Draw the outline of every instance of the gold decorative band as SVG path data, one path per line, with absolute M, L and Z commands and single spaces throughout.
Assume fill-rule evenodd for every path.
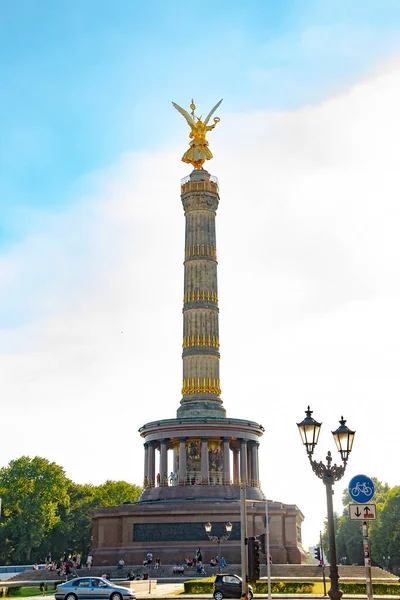
M 184 300 L 183 300 L 185 304 L 190 302 L 201 301 L 213 302 L 218 304 L 218 297 L 217 293 L 212 291 L 207 290 L 196 290 L 192 291 L 185 292 L 184 296 Z
M 220 384 L 220 380 L 215 378 L 201 378 L 193 378 L 183 379 L 182 391 L 182 395 L 185 395 L 197 393 L 202 393 L 221 394 Z
M 195 182 L 189 181 L 187 182 L 181 183 L 181 193 L 183 194 L 194 191 L 210 191 L 218 194 L 219 190 L 219 187 L 217 183 L 213 181 L 205 181 Z
M 189 246 L 185 248 L 185 259 L 192 257 L 204 256 L 208 256 L 212 257 L 216 259 L 217 255 L 216 247 L 208 245 L 200 244 Z
M 197 336 L 193 335 L 184 336 L 183 339 L 182 348 L 197 347 L 205 346 L 214 348 L 219 349 L 219 336 L 214 336 L 202 334 L 200 337 L 199 333 Z

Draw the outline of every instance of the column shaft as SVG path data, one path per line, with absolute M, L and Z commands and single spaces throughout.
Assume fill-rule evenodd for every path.
M 239 470 L 239 449 L 234 447 L 233 452 L 233 481 L 234 485 L 240 485 Z
M 160 483 L 161 486 L 168 485 L 167 459 L 168 457 L 167 440 L 161 440 L 160 447 L 160 474 L 161 478 Z
M 146 481 L 148 482 L 149 475 L 148 468 L 148 445 L 146 442 L 144 445 L 144 479 L 145 483 Z
M 242 483 L 247 484 L 248 480 L 247 461 L 247 442 L 245 439 L 241 439 L 240 442 L 240 483 Z
M 204 169 L 195 169 L 188 179 L 183 180 L 181 188 L 181 196 L 186 218 L 184 278 L 182 359 L 183 363 L 182 401 L 176 416 L 198 416 L 199 412 L 215 417 L 219 416 L 224 417 L 226 413 L 222 406 L 219 369 L 219 322 L 215 220 L 219 199 L 218 183 Z
M 209 485 L 209 471 L 208 448 L 208 438 L 202 438 L 201 441 L 201 481 L 203 485 Z
M 149 452 L 148 461 L 149 459 L 148 467 L 149 477 L 148 475 L 149 481 L 149 487 L 154 487 L 155 483 L 155 447 L 154 442 L 149 442 L 149 449 L 148 447 Z
M 179 464 L 179 484 L 181 485 L 185 485 L 186 483 L 187 471 L 186 448 L 186 440 L 185 438 L 180 440 Z
M 255 448 L 256 468 L 256 482 L 257 487 L 260 487 L 260 483 L 259 464 L 259 447 L 260 445 L 257 441 L 255 444 Z
M 251 487 L 253 485 L 252 482 L 253 477 L 252 470 L 252 463 L 251 446 L 251 442 L 250 440 L 247 444 L 247 471 L 248 483 Z
M 223 455 L 224 477 L 224 484 L 229 486 L 231 477 L 230 472 L 230 438 L 224 438 L 223 447 Z
M 251 480 L 251 484 L 254 488 L 258 486 L 257 464 L 257 446 L 255 441 L 251 442 L 251 461 L 252 467 Z

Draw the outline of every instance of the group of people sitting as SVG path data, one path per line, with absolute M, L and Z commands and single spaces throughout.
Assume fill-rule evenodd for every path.
M 144 572 L 142 575 L 139 573 L 135 575 L 133 571 L 129 571 L 128 574 L 127 578 L 129 581 L 138 580 L 148 580 L 149 577 L 147 572 Z
M 193 559 L 192 557 L 188 557 L 190 558 L 185 559 L 186 565 L 188 567 L 195 567 L 198 574 L 200 574 L 204 575 L 205 573 L 203 565 L 201 559 Z M 210 566 L 213 567 L 217 566 L 219 561 L 217 557 L 213 557 L 210 561 Z M 220 563 L 221 568 L 225 568 L 226 566 L 226 562 L 223 556 L 222 558 L 221 556 Z
M 182 575 L 184 575 L 184 566 L 181 564 L 175 564 L 172 570 L 173 574 Z
M 213 557 L 210 561 L 210 566 L 213 567 L 217 566 L 218 564 L 219 561 L 221 568 L 225 568 L 226 566 L 226 562 L 223 556 L 222 558 L 221 556 L 220 562 L 216 556 L 215 558 Z
M 199 575 L 206 575 L 206 574 L 205 570 L 201 561 L 198 561 L 196 565 L 196 573 Z
M 144 568 L 145 567 L 151 567 L 153 563 L 153 554 L 149 551 L 144 558 L 142 563 Z M 161 559 L 156 557 L 155 561 L 154 568 L 157 569 L 159 568 L 161 564 Z

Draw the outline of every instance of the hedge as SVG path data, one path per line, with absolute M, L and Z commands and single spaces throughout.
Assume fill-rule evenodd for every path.
M 17 586 L 19 587 L 8 587 L 7 596 L 20 596 L 21 586 Z
M 400 583 L 378 583 L 373 583 L 373 593 L 379 595 L 400 595 Z M 342 591 L 347 594 L 366 594 L 366 583 L 356 582 L 339 582 L 339 586 Z
M 295 593 L 312 593 L 313 589 L 313 582 L 300 582 L 290 581 L 286 582 L 280 581 L 271 581 L 271 592 L 274 593 L 290 594 Z M 268 581 L 257 581 L 253 586 L 254 593 L 260 594 L 264 594 L 268 592 Z
M 278 581 L 271 581 L 271 592 L 277 594 L 308 594 L 313 592 L 314 582 Z M 215 577 L 211 577 L 198 580 L 189 580 L 184 582 L 184 593 L 189 594 L 213 594 L 213 584 Z M 400 595 L 400 583 L 373 583 L 373 593 L 379 595 Z M 339 585 L 341 590 L 346 594 L 366 594 L 366 584 L 361 582 L 340 582 Z M 252 584 L 254 593 L 259 594 L 266 594 L 268 591 L 268 584 L 266 580 L 262 580 Z
M 310 582 L 285 582 L 275 581 L 271 583 L 271 591 L 274 593 L 311 593 L 313 589 L 313 584 Z M 213 594 L 213 582 L 215 581 L 215 577 L 198 580 L 190 580 L 184 582 L 184 594 Z M 267 593 L 267 582 L 259 581 L 252 585 L 255 593 Z
M 189 580 L 184 582 L 184 593 L 187 594 L 213 594 L 213 582 L 215 581 L 215 577 L 209 577 L 199 580 Z

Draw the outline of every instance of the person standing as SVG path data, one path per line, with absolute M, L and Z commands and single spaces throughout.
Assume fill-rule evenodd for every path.
M 89 553 L 87 558 L 86 565 L 87 569 L 91 569 L 93 562 L 93 557 L 91 553 Z

